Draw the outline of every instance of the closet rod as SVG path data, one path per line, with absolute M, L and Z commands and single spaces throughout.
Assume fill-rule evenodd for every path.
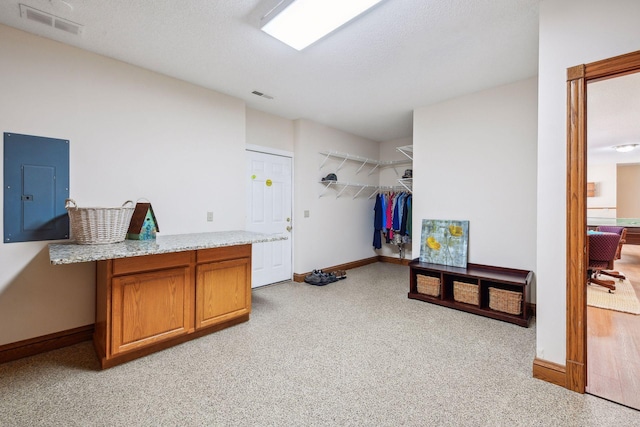
M 369 200 L 370 199 L 381 191 L 405 192 L 411 194 L 412 192 L 413 191 L 409 188 L 405 186 L 378 186 L 374 192 L 374 193 L 369 196 Z
M 380 186 L 369 184 L 364 184 L 344 182 L 334 181 L 320 181 L 325 187 L 318 197 L 321 198 L 331 186 L 337 187 L 342 186 L 335 197 L 338 198 L 345 192 L 348 187 L 359 187 L 359 188 L 353 197 L 353 199 L 357 198 L 365 189 L 373 189 L 373 191 L 368 198 L 369 200 L 381 191 L 406 192 L 412 193 L 410 189 L 402 186 Z

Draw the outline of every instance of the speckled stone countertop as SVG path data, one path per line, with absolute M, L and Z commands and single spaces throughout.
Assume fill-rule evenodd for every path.
M 154 240 L 141 241 L 135 240 L 126 240 L 119 243 L 99 245 L 80 245 L 72 242 L 66 243 L 55 243 L 49 244 L 50 263 L 56 265 L 77 263 L 138 256 L 222 247 L 273 241 L 289 239 L 286 234 L 268 234 L 246 231 L 225 231 L 223 232 L 214 232 L 159 236 Z

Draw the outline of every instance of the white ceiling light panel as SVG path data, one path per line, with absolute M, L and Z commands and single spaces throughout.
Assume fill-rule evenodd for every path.
M 343 25 L 382 1 L 382 0 L 285 0 L 277 7 L 264 17 L 261 23 L 263 31 L 292 47 L 297 50 L 301 50 Z

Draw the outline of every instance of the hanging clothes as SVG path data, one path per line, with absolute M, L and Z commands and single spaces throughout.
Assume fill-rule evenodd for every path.
M 382 201 L 383 209 L 383 219 L 382 223 L 383 225 L 382 232 L 385 238 L 385 242 L 388 244 L 390 243 L 390 239 L 387 225 L 388 215 L 389 217 L 387 208 L 391 202 L 388 193 L 384 193 L 380 195 Z
M 384 226 L 387 230 L 387 242 L 389 242 L 393 237 L 393 233 L 392 229 L 393 229 L 392 223 L 393 213 L 393 193 L 389 193 L 388 196 L 386 222 Z
M 381 234 L 383 226 L 382 221 L 382 203 L 381 199 L 380 194 L 378 194 L 374 208 L 374 224 L 373 247 L 376 249 L 380 249 L 382 246 L 381 238 Z
M 387 202 L 387 198 L 385 194 L 384 193 L 380 193 L 376 196 L 380 198 L 381 206 L 382 217 L 381 228 L 382 229 L 386 228 L 387 216 L 387 206 L 386 208 Z
M 408 236 L 412 236 L 412 195 L 409 195 L 407 199 L 407 208 L 408 212 L 407 217 L 406 232 Z
M 407 193 L 404 193 L 404 192 L 399 194 L 398 199 L 397 206 L 398 204 L 398 227 L 397 229 L 399 234 L 403 236 L 406 234 L 402 222 L 405 213 L 406 201 Z
M 382 235 L 384 235 L 386 244 L 396 243 L 400 240 L 403 244 L 411 242 L 412 198 L 412 194 L 405 192 L 398 193 L 383 193 L 377 194 L 374 209 L 374 234 L 373 245 L 375 249 L 381 249 L 382 240 Z M 401 239 L 397 239 L 401 236 Z
M 409 212 L 408 203 L 410 196 L 406 195 L 403 200 L 403 207 L 401 215 L 401 217 L 400 234 L 404 236 L 408 235 L 407 230 L 407 224 Z
M 397 232 L 400 228 L 399 211 L 399 206 L 400 208 L 399 202 L 401 198 L 401 193 L 397 193 L 393 199 L 393 209 L 392 229 Z

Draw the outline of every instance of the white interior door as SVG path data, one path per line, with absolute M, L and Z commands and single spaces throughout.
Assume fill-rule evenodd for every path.
M 252 248 L 252 288 L 291 279 L 292 275 L 292 241 L 291 237 L 292 223 L 292 159 L 288 157 L 247 150 L 247 169 L 248 185 L 247 198 L 247 230 L 265 233 L 288 233 L 290 239 L 253 244 Z

